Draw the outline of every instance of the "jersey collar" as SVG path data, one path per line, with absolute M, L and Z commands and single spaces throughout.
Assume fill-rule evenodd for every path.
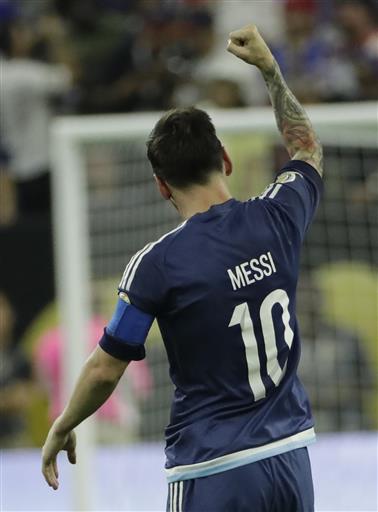
M 222 215 L 232 208 L 237 201 L 236 199 L 232 198 L 225 202 L 211 206 L 208 210 L 204 212 L 198 213 L 189 218 L 187 222 L 205 222 L 211 219 Z

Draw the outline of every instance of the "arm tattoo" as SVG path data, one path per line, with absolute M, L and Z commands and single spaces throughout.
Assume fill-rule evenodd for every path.
M 278 127 L 283 137 L 285 145 L 291 158 L 306 161 L 315 167 L 321 176 L 323 173 L 323 153 L 321 144 L 305 111 L 287 85 L 283 77 L 276 61 L 274 61 L 273 65 L 262 73 L 267 85 L 274 110 Z

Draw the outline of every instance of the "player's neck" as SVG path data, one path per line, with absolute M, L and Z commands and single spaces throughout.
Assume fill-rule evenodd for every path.
M 183 219 L 188 219 L 196 214 L 205 212 L 214 205 L 221 204 L 232 198 L 232 196 L 228 188 L 222 175 L 215 175 L 207 185 L 197 185 L 183 191 L 181 190 L 174 190 L 172 196 L 173 202 Z

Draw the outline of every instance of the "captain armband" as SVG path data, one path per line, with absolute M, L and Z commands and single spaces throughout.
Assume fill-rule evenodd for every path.
M 142 311 L 134 306 L 130 303 L 126 294 L 121 293 L 113 316 L 108 325 L 104 330 L 104 334 L 99 343 L 102 349 L 110 355 L 114 357 L 126 361 L 145 359 L 145 349 L 144 345 L 150 328 L 154 320 L 153 316 Z

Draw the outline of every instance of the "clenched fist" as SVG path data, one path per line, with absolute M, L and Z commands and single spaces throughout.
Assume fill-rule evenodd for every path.
M 256 66 L 262 71 L 271 67 L 274 61 L 274 58 L 269 48 L 260 34 L 256 26 L 251 24 L 239 30 L 230 33 L 227 50 L 234 55 L 248 63 Z

